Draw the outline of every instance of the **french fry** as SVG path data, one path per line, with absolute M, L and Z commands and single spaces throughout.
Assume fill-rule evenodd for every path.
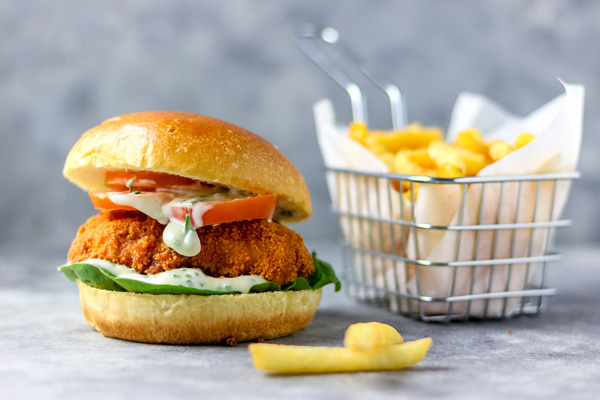
M 354 121 L 356 122 L 352 122 L 349 128 L 349 136 L 354 140 L 364 145 L 365 144 L 365 140 L 368 135 L 368 130 L 367 126 L 364 122 L 360 122 Z
M 479 154 L 486 155 L 488 150 L 487 146 L 485 143 L 481 134 L 477 129 L 473 128 L 469 128 L 459 133 L 458 134 L 454 144 L 456 146 L 474 153 Z
M 535 136 L 531 134 L 524 132 L 523 131 L 515 140 L 515 146 L 514 144 L 515 149 L 518 149 L 528 144 L 535 139 Z
M 367 323 L 357 323 L 349 326 L 345 333 L 344 340 L 344 346 L 349 349 L 358 350 L 368 350 L 389 345 L 400 344 L 404 342 L 403 338 L 398 331 L 389 325 L 376 322 L 371 322 Z
M 410 157 L 411 153 L 410 151 L 401 151 L 396 154 L 395 159 L 395 167 L 394 172 L 405 175 L 423 175 L 426 171 L 416 163 L 412 161 Z
M 408 155 L 410 160 L 425 170 L 431 170 L 436 168 L 434 163 L 429 156 L 427 148 L 420 148 L 422 149 L 412 150 Z
M 371 152 L 377 156 L 384 154 L 389 152 L 385 145 L 371 135 L 368 135 L 364 140 L 364 146 L 366 146 Z
M 387 132 L 375 131 L 369 134 L 363 141 L 367 147 L 371 146 L 376 147 L 380 145 L 386 148 L 387 151 L 394 153 L 406 149 L 416 149 L 426 147 L 432 142 L 442 140 L 442 133 L 439 128 L 431 127 L 423 127 L 418 124 L 411 124 L 404 129 L 399 131 Z
M 512 147 L 504 141 L 498 140 L 490 143 L 489 148 L 489 155 L 493 161 L 497 161 L 509 154 L 513 151 Z
M 410 158 L 411 150 L 405 150 L 397 153 L 395 157 L 394 172 L 405 175 L 425 175 L 426 171 L 417 164 L 413 162 Z M 410 183 L 403 180 L 402 185 L 402 191 L 404 192 L 410 190 Z
M 428 149 L 428 153 L 431 159 L 440 167 L 445 164 L 449 164 L 464 172 L 460 176 L 474 176 L 488 164 L 484 155 L 472 152 L 459 147 L 455 147 L 443 142 L 433 142 Z
M 465 176 L 476 176 L 481 169 L 485 168 L 488 164 L 484 155 L 471 152 L 467 150 L 462 149 L 458 149 L 460 155 L 464 161 L 466 167 Z
M 404 175 L 429 176 L 448 178 L 455 178 L 465 176 L 476 176 L 483 168 L 531 142 L 536 136 L 525 132 L 521 133 L 515 140 L 514 147 L 503 141 L 496 140 L 486 144 L 480 132 L 474 128 L 469 128 L 459 132 L 453 144 L 446 143 L 442 139 L 442 133 L 440 129 L 435 127 L 424 127 L 419 124 L 411 124 L 402 130 L 389 132 L 377 131 L 369 131 L 366 124 L 354 121 L 350 126 L 350 137 L 364 145 L 384 163 L 389 171 Z M 400 191 L 407 199 L 412 200 L 414 196 L 409 192 L 411 183 L 392 180 L 391 184 L 395 190 Z M 418 183 L 413 185 L 415 200 Z
M 404 190 L 402 194 L 407 200 L 412 202 L 417 200 L 419 184 L 415 183 L 413 185 L 413 190 L 414 194 L 412 193 L 411 192 L 410 187 L 410 183 L 408 182 L 403 182 L 403 190 Z
M 254 343 L 249 345 L 249 350 L 252 356 L 255 367 L 259 369 L 285 374 L 300 374 L 387 370 L 395 370 L 411 366 L 419 362 L 426 354 L 432 342 L 432 338 L 425 338 L 396 345 L 390 345 L 368 350 L 355 350 L 338 347 L 318 347 Z
M 437 176 L 444 178 L 455 178 L 464 176 L 464 171 L 453 165 L 449 164 L 444 164 L 438 168 L 437 172 Z
M 455 167 L 463 172 L 463 176 L 466 169 L 466 164 L 458 150 L 458 149 L 444 142 L 434 142 L 429 145 L 428 150 L 428 154 L 431 160 L 435 163 L 438 168 L 445 164 L 448 164 Z

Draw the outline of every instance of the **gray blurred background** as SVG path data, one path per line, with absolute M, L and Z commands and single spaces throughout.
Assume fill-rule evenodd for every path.
M 309 221 L 294 227 L 307 238 L 316 240 L 336 238 L 338 225 L 330 213 L 322 163 L 314 134 L 312 103 L 327 96 L 334 100 L 340 120 L 349 121 L 350 109 L 345 93 L 316 68 L 291 42 L 299 23 L 313 22 L 336 27 L 344 40 L 362 55 L 373 61 L 399 84 L 407 98 L 410 120 L 447 127 L 454 98 L 464 89 L 492 97 L 512 112 L 525 115 L 562 92 L 556 77 L 586 86 L 587 96 L 583 144 L 580 165 L 584 177 L 575 184 L 566 211 L 575 226 L 559 232 L 558 246 L 600 243 L 598 200 L 600 187 L 597 152 L 600 147 L 600 72 L 600 1 L 525 0 L 447 1 L 176 1 L 136 0 L 86 1 L 0 0 L 0 203 L 0 244 L 43 243 L 67 248 L 79 225 L 94 212 L 87 196 L 60 175 L 67 152 L 83 131 L 114 115 L 146 110 L 168 109 L 200 113 L 230 121 L 258 133 L 276 145 L 298 166 L 312 192 L 315 214 Z M 367 89 L 372 127 L 387 128 L 392 126 L 383 94 Z

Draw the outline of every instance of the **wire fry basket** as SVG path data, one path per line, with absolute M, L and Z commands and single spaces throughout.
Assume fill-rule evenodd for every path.
M 545 297 L 556 294 L 556 290 L 547 285 L 547 264 L 559 260 L 559 254 L 550 250 L 555 228 L 569 226 L 571 221 L 559 217 L 567 199 L 571 181 L 580 177 L 578 172 L 550 173 L 546 174 L 449 178 L 413 176 L 330 167 L 327 171 L 327 181 L 334 211 L 338 215 L 343 251 L 343 274 L 347 295 L 360 301 L 386 308 L 396 313 L 427 321 L 444 321 L 510 317 L 541 312 Z M 367 111 L 362 90 L 321 47 L 327 47 L 353 69 L 359 72 L 387 94 L 390 103 L 393 130 L 404 128 L 407 118 L 404 98 L 396 85 L 372 64 L 340 42 L 339 34 L 334 28 L 305 25 L 296 38 L 296 44 L 309 58 L 346 91 L 350 99 L 354 121 L 367 122 Z M 330 149 L 338 147 L 340 143 L 325 144 Z M 335 124 L 333 116 L 328 124 Z
M 547 286 L 547 264 L 559 260 L 559 254 L 548 250 L 554 228 L 569 226 L 570 220 L 556 218 L 555 200 L 560 187 L 579 177 L 578 172 L 523 176 L 495 177 L 436 178 L 421 176 L 408 176 L 386 173 L 371 173 L 329 168 L 327 172 L 329 181 L 334 183 L 333 211 L 338 215 L 341 229 L 343 260 L 343 275 L 347 295 L 362 302 L 386 308 L 396 313 L 428 321 L 467 320 L 471 318 L 499 318 L 527 314 L 538 314 L 544 303 L 544 298 L 555 294 L 556 290 Z M 424 185 L 432 186 L 433 191 L 443 184 L 460 193 L 459 210 L 456 223 L 443 226 L 435 226 L 417 222 L 415 218 L 415 204 L 418 186 L 423 190 Z M 451 233 L 455 256 L 451 260 L 437 261 L 421 258 L 420 240 L 414 240 L 421 232 Z M 469 197 L 478 200 L 475 224 L 466 224 Z M 423 282 L 434 274 L 444 280 L 442 289 Z M 400 197 L 395 189 L 403 185 L 409 188 Z M 491 243 L 489 250 L 481 251 L 485 243 Z M 465 246 L 467 236 L 473 246 Z M 476 195 L 467 196 L 470 190 Z M 471 257 L 464 253 L 471 250 Z M 392 218 L 401 214 L 403 218 Z

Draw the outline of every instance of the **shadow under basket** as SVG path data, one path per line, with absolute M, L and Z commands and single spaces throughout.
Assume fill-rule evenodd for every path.
M 346 293 L 358 301 L 387 309 L 395 313 L 426 321 L 445 321 L 479 319 L 495 319 L 538 314 L 545 304 L 545 297 L 556 294 L 556 290 L 547 286 L 548 263 L 559 261 L 560 255 L 549 250 L 553 241 L 554 228 L 569 226 L 570 220 L 560 219 L 572 181 L 580 177 L 578 172 L 515 176 L 445 178 L 362 172 L 347 169 L 327 168 L 327 177 L 334 212 L 338 215 L 342 241 L 343 263 L 343 277 Z

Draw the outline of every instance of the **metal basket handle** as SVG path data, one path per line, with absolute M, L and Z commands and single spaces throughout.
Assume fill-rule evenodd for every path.
M 300 49 L 333 80 L 346 90 L 351 100 L 353 117 L 353 121 L 362 121 L 367 122 L 366 100 L 360 88 L 340 67 L 317 46 L 316 41 L 325 43 L 333 47 L 344 59 L 347 63 L 359 71 L 387 94 L 390 104 L 393 130 L 400 129 L 406 125 L 406 106 L 404 98 L 399 88 L 383 73 L 373 64 L 360 56 L 349 47 L 340 41 L 339 31 L 331 27 L 319 27 L 315 25 L 305 25 L 299 31 L 295 41 Z

